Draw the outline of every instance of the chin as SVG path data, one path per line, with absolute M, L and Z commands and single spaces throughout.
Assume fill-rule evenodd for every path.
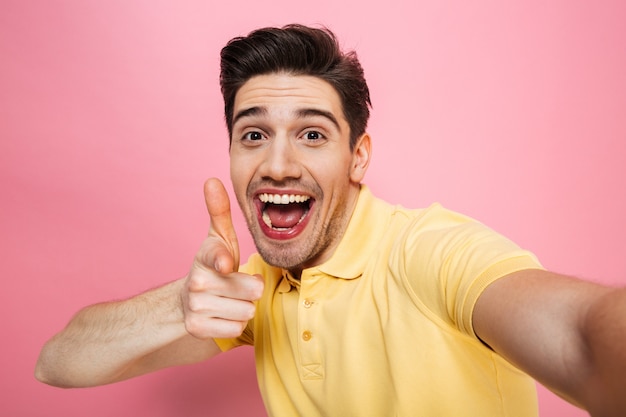
M 310 257 L 305 255 L 306 251 L 301 248 L 297 247 L 291 242 L 286 242 L 281 245 L 264 245 L 260 242 L 256 242 L 256 247 L 259 254 L 267 264 L 287 270 L 301 269 L 302 267 Z

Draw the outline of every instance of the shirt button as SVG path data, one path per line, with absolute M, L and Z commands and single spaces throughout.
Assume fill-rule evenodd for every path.
M 314 301 L 310 299 L 305 299 L 303 302 L 304 307 L 306 308 L 310 308 L 314 303 Z
M 312 338 L 312 334 L 311 332 L 307 330 L 302 333 L 302 338 L 304 341 L 308 341 Z

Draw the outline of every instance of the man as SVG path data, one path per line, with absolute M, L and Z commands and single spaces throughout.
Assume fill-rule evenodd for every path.
M 229 199 L 220 181 L 211 178 L 205 185 L 206 204 L 211 218 L 211 229 L 186 277 L 124 301 L 99 304 L 82 309 L 43 349 L 35 372 L 42 382 L 65 387 L 90 386 L 115 382 L 167 367 L 198 362 L 245 343 L 254 345 L 259 385 L 270 415 L 386 416 L 537 415 L 534 387 L 529 374 L 566 399 L 600 416 L 626 415 L 623 391 L 626 367 L 626 293 L 545 271 L 534 256 L 477 222 L 437 206 L 413 211 L 377 200 L 361 182 L 369 164 L 371 140 L 366 131 L 370 95 L 356 54 L 342 54 L 331 32 L 294 25 L 279 29 L 270 27 L 233 40 L 222 51 L 221 83 L 230 140 L 231 181 L 258 251 L 240 269 L 237 239 L 232 225 Z

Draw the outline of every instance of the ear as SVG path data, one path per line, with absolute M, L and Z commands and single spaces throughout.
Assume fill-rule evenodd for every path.
M 356 183 L 360 183 L 363 179 L 368 168 L 371 156 L 371 139 L 368 133 L 364 133 L 358 140 L 353 151 L 352 161 L 350 173 L 350 180 Z

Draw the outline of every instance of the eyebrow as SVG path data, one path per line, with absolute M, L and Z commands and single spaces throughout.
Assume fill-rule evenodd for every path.
M 244 109 L 236 113 L 236 114 L 233 119 L 232 124 L 236 124 L 238 120 L 245 117 L 262 115 L 267 114 L 267 110 L 265 108 L 256 106 L 257 107 L 253 107 L 246 109 Z
M 334 124 L 337 129 L 342 130 L 337 119 L 331 112 L 323 110 L 312 108 L 304 108 L 302 109 L 298 109 L 295 113 L 297 117 L 303 118 L 316 116 L 320 116 L 325 118 Z M 255 106 L 250 108 L 241 110 L 242 111 L 237 112 L 233 119 L 232 124 L 236 124 L 239 120 L 246 117 L 258 116 L 267 115 L 267 109 L 259 106 Z
M 299 109 L 296 113 L 299 117 L 303 117 L 320 116 L 325 118 L 332 122 L 338 130 L 341 130 L 339 123 L 335 116 L 330 112 L 322 110 L 311 108 L 305 108 L 303 109 Z

